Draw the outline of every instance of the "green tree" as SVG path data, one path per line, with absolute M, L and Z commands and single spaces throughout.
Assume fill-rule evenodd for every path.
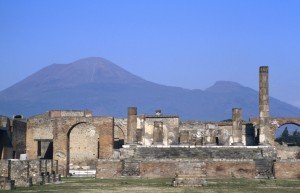
M 288 129 L 286 126 L 283 132 L 282 131 L 281 140 L 284 142 L 288 142 L 289 138 L 289 134 Z

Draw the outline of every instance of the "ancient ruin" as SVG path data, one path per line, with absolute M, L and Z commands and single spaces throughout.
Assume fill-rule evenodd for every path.
M 241 108 L 233 107 L 232 112 L 232 120 L 221 122 L 181 121 L 178 115 L 166 115 L 159 109 L 152 115 L 138 114 L 138 107 L 128 107 L 128 118 L 100 117 L 94 116 L 88 111 L 52 110 L 43 114 L 34 116 L 26 119 L 21 116 L 10 118 L 2 116 L 0 120 L 1 127 L 0 132 L 0 179 L 1 189 L 10 189 L 15 186 L 19 187 L 58 181 L 59 175 L 66 176 L 75 175 L 80 176 L 95 176 L 99 178 L 116 178 L 122 176 L 148 178 L 161 178 L 165 177 L 174 178 L 173 186 L 200 186 L 205 185 L 208 178 L 300 178 L 300 160 L 296 156 L 299 148 L 280 147 L 275 142 L 275 131 L 278 127 L 290 123 L 300 125 L 300 118 L 275 118 L 269 116 L 269 84 L 268 80 L 269 70 L 267 65 L 259 68 L 259 117 L 244 121 Z

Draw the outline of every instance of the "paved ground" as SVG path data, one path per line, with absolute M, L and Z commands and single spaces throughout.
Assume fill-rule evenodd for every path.
M 213 193 L 226 192 L 230 193 L 249 192 L 279 193 L 300 192 L 300 180 L 258 180 L 236 179 L 224 180 L 216 179 L 208 180 L 208 186 L 197 188 L 175 188 L 171 186 L 172 179 L 130 179 L 126 178 L 118 179 L 104 179 L 82 178 L 69 178 L 63 179 L 64 183 L 60 184 L 40 186 L 34 186 L 30 188 L 19 188 L 11 192 L 21 192 L 26 193 L 36 192 L 63 193 L 94 193 L 98 192 L 113 193 L 186 193 L 206 192 Z

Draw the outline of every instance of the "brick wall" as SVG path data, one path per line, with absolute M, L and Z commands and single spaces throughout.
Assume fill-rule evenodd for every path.
M 95 118 L 94 120 L 94 124 L 99 130 L 100 135 L 99 140 L 99 147 L 100 145 L 99 152 L 99 156 L 101 159 L 105 159 L 110 158 L 113 156 L 113 152 L 114 136 L 114 119 L 112 118 Z
M 118 160 L 98 160 L 97 166 L 96 177 L 97 178 L 113 178 L 120 177 L 122 172 L 122 162 Z
M 233 160 L 231 161 L 211 161 L 206 163 L 206 166 L 207 178 L 250 178 L 250 179 L 255 177 L 255 163 L 254 161 L 240 160 Z
M 187 175 L 204 176 L 207 178 L 255 178 L 255 162 L 250 160 L 228 160 L 226 161 L 222 160 L 212 161 L 190 160 L 172 160 L 168 159 L 166 160 L 155 160 L 133 161 L 134 164 L 139 164 L 133 169 L 138 170 L 137 175 L 143 178 L 173 178 L 176 174 L 183 175 Z M 127 164 L 122 163 L 125 161 L 114 160 L 115 161 L 107 160 L 99 160 L 98 162 L 96 178 L 111 178 L 125 176 L 132 176 L 132 174 L 128 174 L 125 172 L 133 172 L 129 169 L 133 168 L 123 168 L 132 166 L 129 164 L 130 160 L 126 161 Z

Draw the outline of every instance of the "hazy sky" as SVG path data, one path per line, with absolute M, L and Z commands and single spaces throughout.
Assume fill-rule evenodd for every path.
M 131 72 L 153 82 L 181 87 L 204 89 L 212 85 L 215 81 L 222 80 L 234 81 L 257 90 L 258 84 L 258 66 L 263 65 L 270 65 L 270 71 L 271 95 L 277 98 L 300 107 L 300 1 L 278 0 L 248 0 L 225 1 L 177 0 L 116 0 L 84 0 L 80 1 L 72 0 L 27 1 L 0 0 L 0 90 L 4 89 L 42 68 L 53 63 L 68 63 L 81 58 L 91 56 L 99 56 L 108 59 Z

